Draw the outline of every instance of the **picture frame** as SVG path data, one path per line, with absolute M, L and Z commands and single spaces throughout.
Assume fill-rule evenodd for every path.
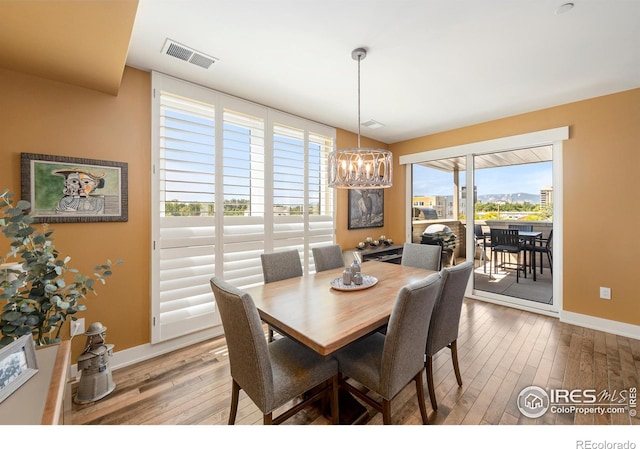
M 356 229 L 384 227 L 384 188 L 377 189 L 350 189 L 348 192 L 348 230 Z
M 0 403 L 21 387 L 25 383 L 38 372 L 38 367 L 33 337 L 30 333 L 23 336 L 4 347 L 0 348 Z
M 128 163 L 30 153 L 21 153 L 21 189 L 22 199 L 31 202 L 31 214 L 36 223 L 64 223 L 128 221 Z

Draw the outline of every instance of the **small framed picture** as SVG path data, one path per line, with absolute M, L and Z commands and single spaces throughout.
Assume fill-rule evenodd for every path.
M 384 189 L 380 188 L 378 189 L 350 189 L 348 192 L 348 229 L 372 228 L 384 226 Z
M 14 392 L 28 380 L 37 373 L 38 369 L 33 337 L 30 333 L 23 336 L 6 346 L 0 348 L 0 403 Z
M 128 221 L 128 167 L 126 163 L 100 160 L 27 153 L 21 153 L 21 189 L 22 199 L 31 203 L 31 215 L 37 223 L 96 222 Z

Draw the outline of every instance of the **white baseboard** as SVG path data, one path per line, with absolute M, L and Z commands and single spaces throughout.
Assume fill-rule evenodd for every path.
M 612 334 L 640 340 L 640 326 L 591 316 L 562 310 L 560 314 L 560 321 L 570 324 L 581 326 L 587 328 L 610 333 Z
M 219 336 L 223 334 L 223 329 L 221 325 L 217 327 L 190 334 L 185 336 L 172 339 L 165 342 L 154 344 L 150 343 L 119 351 L 114 347 L 114 353 L 110 360 L 109 365 L 112 371 L 182 348 L 203 341 Z M 79 379 L 80 376 L 77 370 L 77 364 L 71 365 L 71 379 Z

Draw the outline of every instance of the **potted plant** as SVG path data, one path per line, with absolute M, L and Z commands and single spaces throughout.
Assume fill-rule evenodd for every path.
M 45 223 L 37 228 L 33 226 L 34 219 L 29 212 L 31 206 L 29 202 L 23 200 L 13 203 L 13 194 L 5 189 L 0 195 L 0 230 L 10 241 L 10 251 L 4 258 L 0 255 L 0 304 L 2 308 L 0 316 L 0 347 L 5 346 L 23 335 L 32 334 L 37 346 L 59 342 L 62 326 L 69 320 L 76 320 L 75 314 L 87 308 L 81 301 L 90 292 L 97 294 L 94 288 L 96 281 L 105 284 L 105 279 L 112 274 L 112 263 L 109 259 L 105 264 L 95 266 L 93 276 L 85 276 L 69 265 L 71 258 L 67 255 L 63 259 L 53 243 L 53 230 Z M 116 264 L 123 262 L 119 259 Z

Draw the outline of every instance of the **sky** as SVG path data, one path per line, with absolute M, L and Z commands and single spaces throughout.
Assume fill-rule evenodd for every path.
M 477 170 L 475 175 L 476 179 L 477 195 L 516 193 L 526 193 L 539 195 L 542 188 L 552 185 L 552 161 L 539 163 Z M 415 165 L 413 196 L 452 195 L 452 174 Z M 460 172 L 460 178 L 461 186 L 466 185 L 465 177 L 467 172 Z

